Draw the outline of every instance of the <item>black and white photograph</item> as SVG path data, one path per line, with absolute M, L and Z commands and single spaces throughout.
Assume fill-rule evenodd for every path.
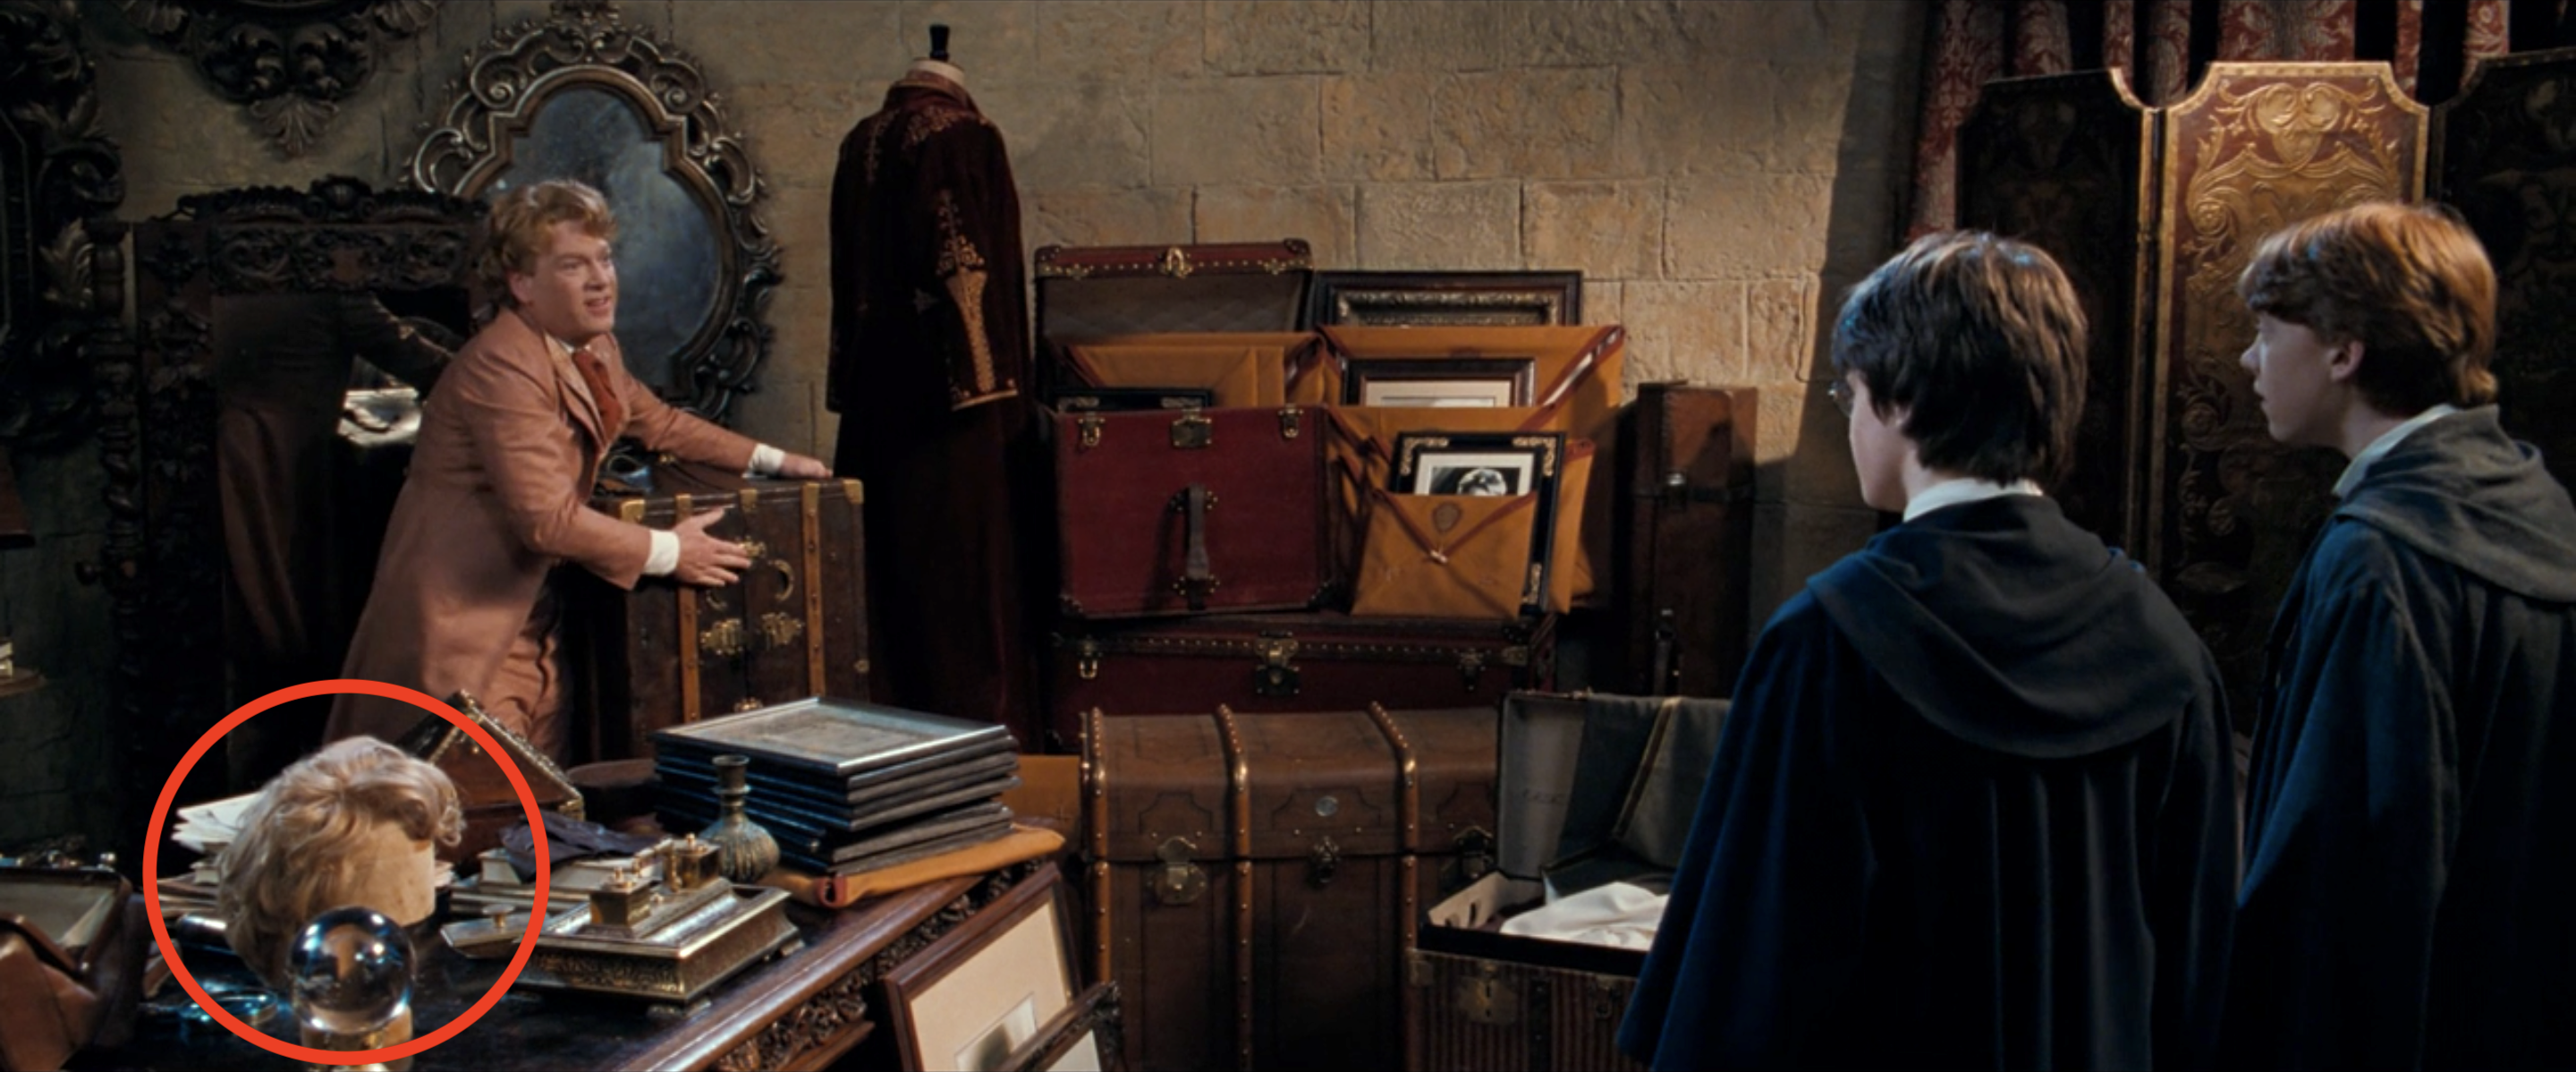
M 1350 359 L 1346 365 L 1344 395 L 1345 404 L 1410 408 L 1497 408 L 1530 405 L 1535 364 L 1533 357 L 1457 358 Z

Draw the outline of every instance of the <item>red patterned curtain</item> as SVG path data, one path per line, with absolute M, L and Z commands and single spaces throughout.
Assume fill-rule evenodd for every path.
M 1955 217 L 1955 136 L 1987 81 L 2108 67 L 2126 71 L 2133 91 L 2150 107 L 2169 104 L 2183 97 L 2210 61 L 2390 61 L 2402 87 L 2430 105 L 2452 96 L 2477 57 L 2575 43 L 2576 0 L 2169 0 L 1933 0 L 1907 232 L 1911 237 L 1950 226 Z

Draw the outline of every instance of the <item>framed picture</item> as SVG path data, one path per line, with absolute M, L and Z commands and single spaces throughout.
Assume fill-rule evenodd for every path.
M 1106 1056 L 1119 1052 L 1121 1023 L 1117 984 L 1113 980 L 1094 984 L 1028 1043 L 1011 1053 L 1001 1066 L 1014 1072 L 1101 1072 L 1105 1067 Z
M 1012 889 L 968 921 L 890 971 L 882 981 L 887 1018 L 905 1069 L 954 1069 L 963 1072 L 998 1072 L 1073 1006 L 1075 976 L 1070 957 L 1070 914 L 1064 909 L 1058 873 L 1050 867 Z
M 1316 273 L 1307 309 L 1309 326 L 1555 326 L 1581 324 L 1581 273 L 1572 271 L 1442 272 L 1384 272 L 1340 271 Z
M 1536 611 L 1544 598 L 1552 555 L 1559 467 L 1566 446 L 1563 433 L 1470 433 L 1429 431 L 1400 433 L 1395 441 L 1389 492 L 1414 495 L 1535 496 L 1530 554 L 1531 580 L 1524 604 L 1525 611 Z
M 1344 402 L 1351 405 L 1426 408 L 1497 408 L 1530 405 L 1536 363 L 1534 357 L 1422 358 L 1354 358 L 1348 359 L 1344 371 Z

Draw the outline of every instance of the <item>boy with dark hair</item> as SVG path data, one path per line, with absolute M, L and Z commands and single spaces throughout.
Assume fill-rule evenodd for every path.
M 2085 324 L 2061 269 L 2042 250 L 1988 234 L 1927 236 L 1870 275 L 1847 299 L 1834 337 L 1834 398 L 1850 418 L 1850 445 L 1865 501 L 1906 519 L 1812 580 L 1771 619 L 1748 662 L 1658 935 L 1622 1029 L 1621 1047 L 1659 1068 L 1897 1066 L 2140 1068 L 2206 1063 L 2215 1039 L 2236 877 L 2232 763 L 2216 666 L 2175 609 L 2134 564 L 2071 523 L 2038 488 L 2065 468 L 2083 403 Z
M 2576 509 L 2533 451 L 2500 429 L 2487 361 L 2494 342 L 2495 276 L 2475 236 L 2444 210 L 2373 203 L 2317 217 L 2266 238 L 2239 279 L 2239 293 L 2257 315 L 2257 337 L 2241 358 L 2275 440 L 2335 449 L 2353 459 L 2334 489 L 2340 500 L 2292 582 L 2271 636 L 2249 785 L 2245 880 L 2222 1052 L 2242 1067 L 2543 1067 L 2576 1064 L 2576 1057 L 2576 689 L 2576 563 Z

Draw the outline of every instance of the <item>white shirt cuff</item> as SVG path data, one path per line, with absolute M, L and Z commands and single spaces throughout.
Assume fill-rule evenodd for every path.
M 786 457 L 782 450 L 766 444 L 756 444 L 749 461 L 747 476 L 755 476 L 775 474 L 783 467 Z
M 680 543 L 677 534 L 668 530 L 650 529 L 651 545 L 642 573 L 648 576 L 668 576 L 675 570 L 680 558 Z

